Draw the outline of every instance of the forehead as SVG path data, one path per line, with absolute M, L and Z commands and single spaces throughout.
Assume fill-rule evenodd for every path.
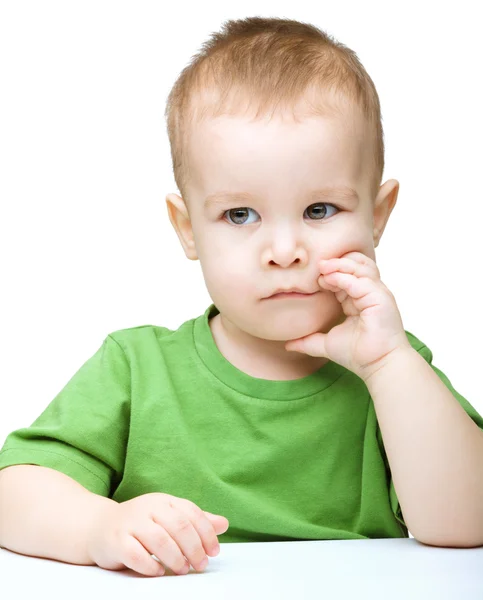
M 198 192 L 205 195 L 232 188 L 249 191 L 265 190 L 268 183 L 275 193 L 290 186 L 297 191 L 301 186 L 312 187 L 315 182 L 321 186 L 357 184 L 364 171 L 364 157 L 367 153 L 367 130 L 365 122 L 356 112 L 346 112 L 340 116 L 311 116 L 296 120 L 289 116 L 255 119 L 248 117 L 225 115 L 195 123 L 191 131 L 188 151 L 190 167 L 190 176 Z

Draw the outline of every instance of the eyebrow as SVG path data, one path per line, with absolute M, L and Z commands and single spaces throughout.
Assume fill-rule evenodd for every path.
M 306 196 L 308 201 L 316 201 L 320 199 L 325 200 L 331 199 L 352 200 L 359 201 L 359 196 L 356 190 L 348 186 L 328 186 L 323 188 L 311 191 Z M 257 198 L 256 196 L 246 192 L 227 192 L 221 191 L 209 195 L 205 198 L 204 205 L 205 209 L 215 205 L 224 205 L 233 201 L 251 201 Z

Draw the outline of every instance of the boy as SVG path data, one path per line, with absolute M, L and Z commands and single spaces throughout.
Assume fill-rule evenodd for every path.
M 175 178 L 182 195 L 167 195 L 168 214 L 189 260 L 199 260 L 213 302 L 202 316 L 183 323 L 177 330 L 147 325 L 112 332 L 30 427 L 10 433 L 0 453 L 0 545 L 18 552 L 111 569 L 131 568 L 145 575 L 163 575 L 167 566 L 179 574 L 206 568 L 207 557 L 218 554 L 217 535 L 222 542 L 408 537 L 408 527 L 417 539 L 427 544 L 466 546 L 483 544 L 483 419 L 432 363 L 431 350 L 404 328 L 394 297 L 381 281 L 374 254 L 397 198 L 399 182 L 390 179 L 380 186 L 385 161 L 379 103 L 375 87 L 354 53 L 311 25 L 280 19 L 250 18 L 226 23 L 194 63 L 184 70 L 169 96 L 167 114 Z

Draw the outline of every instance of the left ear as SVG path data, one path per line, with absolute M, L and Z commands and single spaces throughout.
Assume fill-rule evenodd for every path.
M 374 247 L 377 247 L 381 238 L 390 215 L 396 203 L 399 190 L 399 182 L 394 179 L 390 179 L 383 184 L 380 188 L 374 203 L 373 221 L 374 225 L 373 235 L 374 241 Z

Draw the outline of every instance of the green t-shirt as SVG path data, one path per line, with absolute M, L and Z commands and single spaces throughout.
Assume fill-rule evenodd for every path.
M 363 380 L 332 360 L 311 375 L 296 380 L 276 381 L 254 378 L 234 367 L 217 349 L 208 321 L 219 312 L 212 303 L 202 316 L 186 321 L 176 330 L 149 325 L 118 330 L 108 335 L 94 355 L 86 361 L 31 426 L 9 433 L 0 454 L 0 469 L 15 464 L 35 464 L 59 470 L 95 493 L 121 502 L 146 493 L 162 492 L 190 500 L 204 510 L 227 517 L 230 528 L 218 538 L 221 543 L 236 542 L 409 537 L 394 487 L 372 399 Z M 453 387 L 443 372 L 431 366 L 479 428 L 483 428 L 483 419 Z M 432 352 L 411 333 L 406 332 L 411 345 L 431 364 Z

